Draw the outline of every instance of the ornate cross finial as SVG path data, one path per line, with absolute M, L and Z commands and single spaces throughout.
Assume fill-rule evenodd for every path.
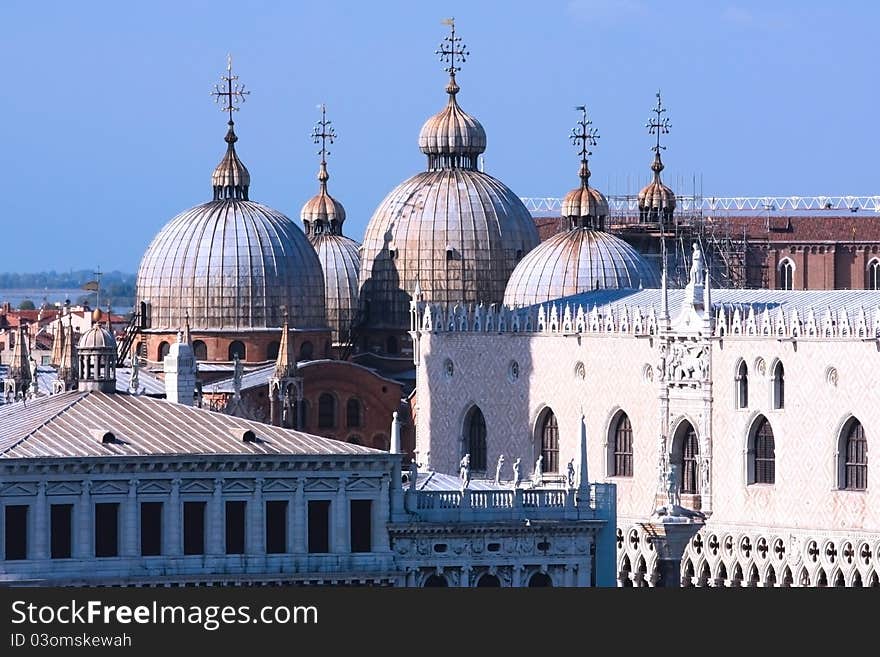
M 572 144 L 579 149 L 579 153 L 582 162 L 586 162 L 592 153 L 588 147 L 597 145 L 600 136 L 597 130 L 591 127 L 592 121 L 588 119 L 586 106 L 577 106 L 575 109 L 582 112 L 582 118 L 577 122 L 577 127 L 572 129 L 570 137 Z
M 321 120 L 315 124 L 311 135 L 314 143 L 321 143 L 321 149 L 317 152 L 321 157 L 321 164 L 326 164 L 326 156 L 331 153 L 327 148 L 327 142 L 333 144 L 337 135 L 336 134 L 331 121 L 326 119 L 326 107 L 323 103 L 319 106 L 321 111 Z
M 233 125 L 233 112 L 241 109 L 237 106 L 244 103 L 251 91 L 246 91 L 244 85 L 238 83 L 238 76 L 232 74 L 232 59 L 231 54 L 227 56 L 227 65 L 226 74 L 221 76 L 221 82 L 214 85 L 214 89 L 210 94 L 215 97 L 215 103 L 221 105 L 220 110 L 229 113 L 229 125 Z
M 649 134 L 656 134 L 656 142 L 652 149 L 655 153 L 659 154 L 661 150 L 665 150 L 666 147 L 660 144 L 660 138 L 661 134 L 668 134 L 671 124 L 668 117 L 662 116 L 667 112 L 666 108 L 662 106 L 661 94 L 659 90 L 656 94 L 657 104 L 652 110 L 656 117 L 652 117 L 646 125 L 649 129 Z
M 456 36 L 455 25 L 455 18 L 443 19 L 442 23 L 450 27 L 450 35 L 444 38 L 435 54 L 440 55 L 440 61 L 450 64 L 445 69 L 454 81 L 456 72 L 461 69 L 456 63 L 463 63 L 470 54 L 465 45 L 461 42 L 461 38 Z

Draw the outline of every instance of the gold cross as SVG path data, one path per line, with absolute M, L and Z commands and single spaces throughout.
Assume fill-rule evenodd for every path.
M 326 165 L 326 156 L 331 153 L 326 147 L 326 142 L 333 144 L 337 135 L 331 124 L 332 122 L 326 119 L 326 106 L 322 103 L 320 106 L 322 117 L 320 121 L 315 124 L 311 135 L 315 144 L 321 142 L 321 148 L 318 154 L 321 155 L 321 163 Z
M 656 134 L 656 144 L 651 148 L 654 152 L 659 154 L 660 150 L 665 150 L 666 146 L 660 146 L 660 134 L 668 134 L 671 124 L 668 117 L 661 116 L 667 111 L 662 105 L 661 94 L 659 90 L 656 95 L 657 103 L 652 112 L 656 114 L 656 118 L 652 117 L 646 125 L 649 129 L 649 134 Z
M 246 90 L 244 85 L 238 83 L 238 76 L 232 74 L 232 58 L 230 53 L 227 58 L 227 67 L 226 74 L 221 76 L 221 82 L 214 85 L 214 89 L 210 94 L 215 97 L 215 103 L 220 104 L 222 99 L 221 111 L 228 112 L 229 116 L 229 125 L 233 123 L 233 112 L 239 110 L 238 105 L 245 102 L 246 98 L 251 92 Z
M 456 61 L 463 63 L 470 54 L 466 47 L 461 42 L 461 38 L 456 36 L 454 18 L 444 19 L 443 24 L 450 26 L 450 35 L 444 38 L 435 54 L 440 55 L 440 61 L 450 63 L 445 69 L 454 80 L 457 71 L 460 70 L 460 66 L 456 66 Z
M 570 137 L 572 143 L 575 147 L 579 147 L 579 154 L 583 162 L 586 162 L 588 158 L 592 153 L 588 147 L 597 145 L 600 136 L 595 128 L 590 127 L 593 122 L 587 118 L 587 111 L 585 106 L 577 106 L 575 109 L 582 112 L 582 118 L 577 122 L 577 127 L 572 129 Z

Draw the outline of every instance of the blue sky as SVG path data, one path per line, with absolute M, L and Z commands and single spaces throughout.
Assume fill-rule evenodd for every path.
M 290 2 L 270 1 L 41 2 L 5 0 L 2 9 L 0 108 L 0 174 L 5 192 L 0 239 L 0 272 L 95 267 L 134 272 L 151 238 L 175 214 L 210 198 L 210 173 L 224 152 L 225 119 L 208 94 L 232 52 L 236 71 L 252 93 L 237 119 L 238 151 L 252 174 L 251 198 L 280 210 L 298 222 L 301 205 L 316 191 L 317 156 L 309 135 L 322 101 L 339 135 L 330 157 L 330 190 L 347 208 L 346 234 L 360 240 L 373 209 L 396 184 L 425 167 L 416 142 L 421 123 L 444 105 L 446 76 L 434 53 L 446 30 L 440 20 L 452 15 L 471 55 L 459 76 L 461 106 L 481 120 L 489 136 L 484 168 L 522 196 L 560 196 L 576 183 L 577 161 L 567 136 L 577 117 L 574 106 L 586 103 L 601 138 L 591 161 L 594 184 L 607 193 L 635 192 L 649 175 L 651 139 L 644 126 L 660 86 L 673 125 L 664 157 L 666 182 L 701 180 L 705 195 L 878 194 L 878 104 L 876 27 L 880 22 L 880 5 L 871 2 L 630 0 L 459 1 Z

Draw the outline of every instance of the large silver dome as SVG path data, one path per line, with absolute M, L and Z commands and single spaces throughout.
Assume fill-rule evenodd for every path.
M 433 302 L 497 303 L 502 301 L 507 281 L 520 259 L 539 243 L 536 225 L 520 199 L 500 181 L 482 172 L 466 169 L 444 169 L 417 174 L 395 188 L 381 203 L 368 224 L 363 245 L 360 279 L 362 299 L 370 326 L 408 327 L 410 295 L 418 282 L 425 301 Z
M 290 325 L 300 329 L 326 327 L 323 275 L 318 257 L 300 228 L 282 213 L 248 199 L 250 176 L 235 152 L 236 137 L 231 119 L 226 137 L 227 152 L 212 176 L 214 200 L 185 211 L 174 218 L 157 234 L 143 256 L 137 276 L 137 302 L 144 313 L 146 329 L 177 332 L 188 321 L 193 330 L 241 330 L 275 328 L 282 326 L 284 307 L 288 313 Z
M 279 327 L 282 323 L 283 306 L 287 307 L 291 326 L 298 328 L 326 327 L 323 275 L 318 258 L 301 229 L 280 212 L 255 202 L 236 199 L 222 199 L 203 204 L 184 212 L 173 219 L 158 233 L 143 256 L 137 277 L 137 301 L 148 303 L 149 329 L 176 330 L 184 325 L 187 314 L 193 330 L 235 330 Z
M 655 270 L 633 247 L 623 240 L 607 232 L 586 228 L 576 228 L 554 235 L 529 253 L 517 267 L 511 276 L 504 295 L 504 303 L 513 306 L 528 306 L 595 289 L 644 288 L 659 287 L 659 279 Z
M 323 268 L 327 317 L 334 343 L 344 342 L 349 339 L 350 331 L 357 312 L 358 304 L 358 281 L 360 262 L 360 245 L 350 238 L 340 235 L 325 233 L 316 235 L 311 240 Z
M 455 78 L 456 68 L 450 67 L 447 107 L 424 124 L 419 137 L 419 147 L 427 156 L 427 170 L 406 180 L 389 193 L 373 214 L 365 233 L 360 273 L 360 300 L 366 325 L 373 328 L 405 329 L 409 324 L 409 303 L 413 289 L 418 285 L 426 302 L 498 303 L 502 301 L 507 280 L 521 258 L 540 242 L 535 222 L 517 195 L 494 177 L 477 170 L 477 159 L 486 147 L 485 132 L 479 122 L 461 109 L 456 100 L 459 88 Z

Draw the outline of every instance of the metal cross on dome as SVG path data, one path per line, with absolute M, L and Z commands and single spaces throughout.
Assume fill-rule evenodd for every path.
M 440 61 L 450 63 L 445 69 L 454 80 L 457 71 L 460 70 L 460 66 L 456 66 L 456 62 L 463 63 L 470 54 L 465 45 L 461 43 L 461 38 L 456 36 L 455 25 L 455 18 L 443 19 L 442 24 L 450 26 L 450 35 L 444 38 L 435 54 L 440 55 Z
M 661 94 L 659 90 L 656 94 L 657 104 L 652 110 L 656 117 L 652 117 L 646 125 L 649 129 L 649 134 L 656 134 L 656 143 L 651 149 L 659 155 L 660 150 L 665 150 L 666 146 L 660 146 L 660 134 L 668 134 L 671 124 L 668 117 L 663 116 L 667 110 L 662 105 Z
M 210 94 L 215 97 L 215 103 L 220 104 L 222 101 L 221 111 L 228 112 L 229 116 L 229 125 L 233 124 L 233 112 L 239 110 L 238 105 L 244 103 L 251 91 L 246 91 L 244 85 L 238 83 L 238 76 L 232 74 L 232 59 L 231 54 L 227 56 L 227 65 L 226 74 L 221 76 L 221 82 L 214 85 L 214 89 Z
M 583 162 L 586 162 L 588 158 L 592 153 L 588 147 L 597 145 L 600 136 L 597 129 L 591 127 L 592 121 L 588 119 L 586 106 L 578 106 L 574 108 L 582 112 L 582 117 L 578 122 L 576 128 L 573 128 L 570 137 L 571 141 L 574 146 L 579 148 L 579 154 Z
M 326 156 L 331 153 L 326 147 L 328 141 L 333 144 L 337 135 L 336 134 L 331 121 L 326 119 L 326 107 L 323 103 L 319 106 L 321 110 L 321 120 L 316 123 L 311 134 L 314 144 L 321 143 L 321 148 L 318 152 L 321 157 L 321 162 L 326 164 Z

